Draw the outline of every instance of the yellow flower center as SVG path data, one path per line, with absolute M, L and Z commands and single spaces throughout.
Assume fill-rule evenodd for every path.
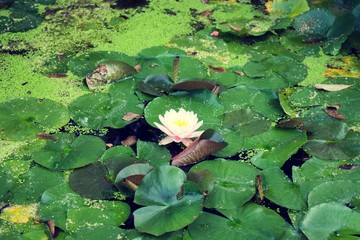
M 188 121 L 187 121 L 183 119 L 178 119 L 174 121 L 174 124 L 180 127 L 186 127 L 188 125 Z

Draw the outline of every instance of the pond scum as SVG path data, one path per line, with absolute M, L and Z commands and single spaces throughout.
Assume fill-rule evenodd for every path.
M 330 1 L 300 0 L 246 0 L 230 1 L 172 0 L 127 1 L 106 0 L 6 0 L 0 2 L 0 184 L 0 239 L 245 239 L 358 239 L 360 235 L 360 179 L 359 92 L 360 66 L 360 3 L 355 0 Z

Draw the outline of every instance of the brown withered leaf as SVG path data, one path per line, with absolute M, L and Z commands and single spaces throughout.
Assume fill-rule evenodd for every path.
M 53 238 L 55 235 L 55 225 L 54 220 L 50 220 L 46 222 L 49 228 L 50 233 Z
M 201 11 L 200 15 L 205 16 L 209 16 L 213 14 L 214 12 L 210 10 L 206 10 L 202 12 Z
M 53 135 L 44 133 L 40 133 L 35 136 L 39 139 L 49 140 L 56 141 L 56 139 Z
M 345 120 L 345 116 L 339 113 L 338 110 L 340 107 L 341 106 L 337 104 L 335 105 L 328 106 L 324 109 L 327 114 L 332 117 L 339 120 Z
M 307 130 L 302 121 L 300 120 L 302 119 L 293 118 L 291 119 L 286 119 L 279 121 L 276 125 L 276 127 L 283 128 L 297 128 L 303 130 Z
M 222 73 L 226 72 L 226 69 L 219 67 L 217 67 L 209 65 L 209 67 L 210 69 L 215 71 L 218 72 L 222 72 Z
M 261 201 L 264 200 L 264 194 L 262 184 L 262 180 L 261 175 L 257 175 L 256 178 L 256 186 L 259 197 Z
M 189 91 L 203 89 L 207 89 L 211 91 L 218 86 L 215 82 L 208 81 L 204 80 L 189 80 L 191 81 L 186 81 L 178 83 L 172 86 L 171 89 L 173 91 Z
M 140 118 L 143 116 L 141 115 L 136 113 L 130 112 L 129 112 L 125 114 L 122 119 L 126 121 L 129 121 Z
M 201 134 L 198 138 L 185 149 L 177 155 L 173 157 L 171 165 L 176 166 L 183 166 L 196 163 L 201 161 L 212 154 L 226 147 L 228 144 L 222 140 L 222 138 L 216 131 L 212 129 L 208 129 Z
M 315 84 L 314 88 L 315 87 L 317 89 L 328 91 L 338 91 L 349 88 L 350 87 L 354 85 L 338 84 Z
M 44 75 L 50 78 L 63 78 L 67 77 L 67 74 L 63 73 L 52 73 Z
M 358 164 L 352 163 L 350 164 L 343 164 L 338 167 L 339 168 L 345 170 L 350 170 L 360 167 L 360 165 Z
M 242 28 L 229 24 L 227 25 L 233 30 L 239 32 L 241 32 Z

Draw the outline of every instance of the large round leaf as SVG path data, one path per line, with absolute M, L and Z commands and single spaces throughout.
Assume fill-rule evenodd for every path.
M 90 225 L 97 226 L 119 226 L 129 217 L 130 213 L 130 209 L 129 205 L 123 202 L 119 201 L 99 201 L 88 207 L 72 208 L 67 211 L 67 222 L 66 226 L 69 231 L 75 231 L 82 228 Z
M 301 229 L 309 239 L 328 239 L 331 237 L 341 237 L 344 239 L 351 239 L 350 237 L 355 234 L 360 234 L 360 213 L 357 212 L 349 208 L 337 203 L 322 203 L 311 208 L 306 214 L 302 222 L 300 227 Z
M 46 190 L 42 195 L 39 209 L 39 213 L 41 220 L 46 221 L 50 221 L 50 220 L 54 221 L 55 225 L 61 229 L 66 230 L 67 210 L 73 208 L 78 208 L 84 206 L 84 199 L 74 192 L 72 191 L 67 182 L 59 185 L 52 187 Z
M 0 138 L 16 141 L 35 139 L 37 134 L 45 131 L 62 127 L 70 121 L 68 110 L 61 104 L 48 99 L 38 99 L 30 97 L 24 98 L 14 98 L 0 104 Z
M 33 153 L 32 156 L 35 162 L 47 168 L 55 170 L 60 170 L 78 168 L 89 164 L 98 160 L 105 151 L 105 143 L 99 138 L 94 136 L 86 135 L 82 135 L 76 138 L 73 134 L 61 133 L 54 135 L 55 140 L 47 140 L 47 144 L 39 151 Z
M 266 198 L 279 205 L 285 207 L 289 209 L 300 210 L 304 209 L 306 206 L 304 200 L 303 200 L 299 191 L 292 183 L 284 173 L 278 168 L 273 168 L 269 169 L 262 170 L 262 173 L 265 178 L 263 182 L 265 182 L 264 190 L 264 194 Z
M 27 204 L 36 203 L 40 201 L 42 193 L 49 188 L 60 184 L 64 181 L 63 177 L 63 173 L 60 172 L 50 171 L 46 169 L 39 166 L 34 166 L 28 170 L 22 180 L 22 184 L 20 185 L 12 191 L 13 196 L 10 201 L 11 203 L 18 204 Z
M 241 109 L 250 109 L 257 113 L 258 113 L 269 119 L 274 121 L 281 117 L 282 113 L 283 114 L 275 92 L 271 90 L 256 89 L 252 87 L 238 86 L 239 87 L 232 88 L 224 92 L 220 95 L 220 99 L 225 108 L 225 112 L 230 112 Z
M 208 196 L 205 203 L 205 207 L 220 209 L 237 209 L 252 198 L 255 193 L 255 177 L 259 174 L 258 170 L 250 165 L 240 162 L 217 159 L 219 160 L 205 161 L 200 163 L 191 168 L 190 174 L 193 171 L 205 169 L 211 172 L 214 178 L 214 189 Z
M 309 193 L 308 200 L 308 204 L 310 208 L 318 204 L 323 203 L 328 203 L 333 202 L 347 204 L 345 203 L 350 203 L 353 199 L 360 198 L 360 181 L 348 180 L 339 180 L 337 181 L 331 181 L 321 184 L 316 187 Z
M 274 0 L 272 1 L 268 1 L 266 4 L 267 11 L 271 14 L 279 15 L 281 17 L 285 17 L 287 16 L 292 18 L 300 14 L 309 10 L 309 8 L 308 4 L 306 0 Z
M 165 148 L 158 145 L 158 144 L 151 142 L 143 142 L 145 141 L 138 140 L 136 144 L 137 150 L 137 156 L 139 159 L 143 159 L 149 162 L 150 165 L 155 166 L 165 165 L 169 165 L 171 159 L 171 155 L 169 151 Z
M 145 176 L 135 194 L 134 202 L 141 205 L 146 206 L 138 209 L 134 212 L 135 222 L 135 228 L 141 232 L 149 233 L 158 236 L 162 234 L 180 229 L 188 225 L 194 221 L 200 213 L 202 206 L 202 200 L 203 196 L 197 192 L 182 192 L 182 188 L 186 179 L 186 175 L 181 169 L 170 166 L 160 166 Z M 191 184 L 188 182 L 184 184 Z
M 145 109 L 145 116 L 146 120 L 150 125 L 155 126 L 154 122 L 159 122 L 159 115 L 164 115 L 165 111 L 169 111 L 171 109 L 178 111 L 179 108 L 183 108 L 187 111 L 193 111 L 198 117 L 199 121 L 203 121 L 203 125 L 201 126 L 200 130 L 220 125 L 221 119 L 222 121 L 223 108 L 222 104 L 218 100 L 216 95 L 211 92 L 207 90 L 198 90 L 193 92 L 176 95 L 171 95 L 164 97 L 160 97 L 156 98 L 147 105 Z
M 134 89 L 134 80 L 125 80 L 114 84 L 110 88 L 108 94 L 104 93 L 89 94 L 81 96 L 73 101 L 69 106 L 70 113 L 73 119 L 77 124 L 94 129 L 99 129 L 106 127 L 120 128 L 130 123 L 130 122 L 122 118 L 129 112 L 138 114 L 142 114 L 143 103 L 135 95 L 133 91 Z
M 286 129 L 270 128 L 267 132 L 248 138 L 245 144 L 245 149 L 255 149 L 259 152 L 251 158 L 251 162 L 257 167 L 264 169 L 264 168 L 281 167 L 291 156 L 297 152 L 302 145 L 306 142 L 307 138 L 305 132 L 295 129 Z

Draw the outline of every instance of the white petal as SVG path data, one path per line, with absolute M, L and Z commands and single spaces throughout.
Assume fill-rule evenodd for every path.
M 174 141 L 173 138 L 174 137 L 168 136 L 166 137 L 159 142 L 159 145 L 166 145 Z
M 190 134 L 191 135 L 187 137 L 191 138 L 198 137 L 205 131 L 194 131 L 194 132 Z
M 174 135 L 169 129 L 162 125 L 158 123 L 154 122 L 154 123 L 157 127 L 158 128 L 166 134 L 170 136 L 174 136 Z

